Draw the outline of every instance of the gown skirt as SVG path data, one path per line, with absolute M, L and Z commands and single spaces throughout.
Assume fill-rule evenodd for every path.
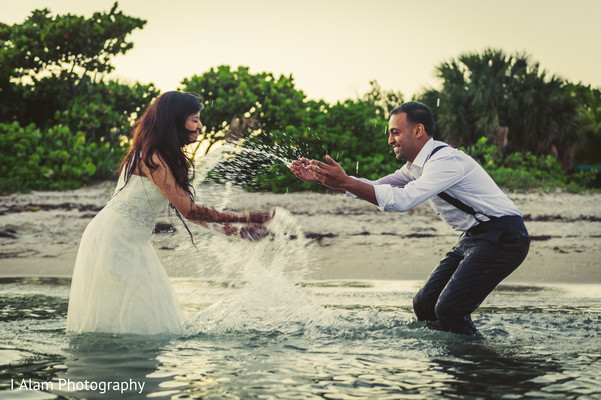
M 181 330 L 183 319 L 181 308 L 174 295 L 170 280 L 151 243 L 151 237 L 158 211 L 164 209 L 169 202 L 153 183 L 145 177 L 133 175 L 125 186 L 122 175 L 110 201 L 87 226 L 81 240 L 72 277 L 67 319 L 67 331 L 75 333 L 98 332 L 121 334 L 148 334 L 175 333 Z

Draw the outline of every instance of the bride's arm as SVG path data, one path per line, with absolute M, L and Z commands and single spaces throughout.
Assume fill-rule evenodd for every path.
M 221 212 L 199 205 L 195 204 L 189 196 L 177 183 L 171 171 L 161 157 L 155 154 L 152 159 L 157 168 L 151 173 L 148 167 L 141 162 L 140 168 L 141 172 L 154 182 L 159 189 L 182 216 L 192 222 L 203 225 L 210 223 L 263 223 L 268 221 L 271 217 L 271 213 L 255 212 L 247 212 L 241 215 Z M 225 227 L 224 232 L 230 234 L 234 233 L 232 229 L 238 230 L 232 227 Z

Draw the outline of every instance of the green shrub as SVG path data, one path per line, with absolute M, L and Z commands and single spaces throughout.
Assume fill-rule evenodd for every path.
M 40 130 L 33 124 L 22 127 L 17 121 L 9 124 L 0 124 L 0 192 L 4 193 L 37 189 L 61 190 L 78 188 L 84 184 L 96 180 L 110 178 L 118 165 L 123 153 L 118 150 L 111 151 L 108 143 L 91 143 L 87 141 L 83 132 L 72 133 L 67 126 L 57 125 L 45 130 Z
M 487 137 L 482 137 L 477 142 L 468 152 L 480 163 L 498 185 L 510 190 L 522 191 L 532 189 L 540 189 L 546 191 L 557 189 L 562 189 L 572 193 L 582 192 L 595 176 L 595 171 L 585 171 L 569 174 L 564 171 L 558 161 L 552 156 L 548 155 L 536 156 L 529 152 L 517 152 L 506 155 L 496 146 L 488 143 Z

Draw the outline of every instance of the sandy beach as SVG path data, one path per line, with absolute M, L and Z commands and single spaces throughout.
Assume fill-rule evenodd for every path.
M 425 280 L 438 261 L 456 242 L 459 234 L 448 227 L 425 203 L 406 213 L 382 212 L 366 202 L 346 198 L 340 195 L 306 192 L 285 194 L 251 193 L 231 187 L 224 197 L 224 189 L 207 183 L 197 188 L 197 201 L 208 206 L 231 210 L 283 208 L 291 212 L 305 236 L 296 239 L 304 241 L 313 262 L 312 271 L 305 280 Z M 17 194 L 0 197 L 0 276 L 70 276 L 81 236 L 87 224 L 109 199 L 114 188 L 114 182 L 106 182 L 72 191 Z M 572 194 L 555 192 L 550 194 L 538 193 L 509 193 L 510 197 L 524 213 L 532 241 L 530 252 L 523 265 L 508 278 L 507 282 L 534 283 L 601 283 L 601 194 Z M 171 277 L 186 277 L 197 273 L 178 266 L 177 257 L 185 257 L 185 252 L 177 252 L 180 245 L 189 247 L 189 237 L 175 215 L 165 212 L 158 222 L 173 225 L 177 233 L 158 233 L 152 236 L 156 249 Z

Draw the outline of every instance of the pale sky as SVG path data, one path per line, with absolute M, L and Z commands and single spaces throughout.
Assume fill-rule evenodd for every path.
M 546 70 L 571 81 L 601 87 L 601 0 L 505 0 L 501 1 L 471 0 L 304 0 L 300 1 L 270 0 L 119 0 L 119 7 L 125 14 L 147 20 L 147 25 L 130 36 L 135 48 L 115 59 L 116 77 L 123 82 L 154 83 L 162 91 L 178 89 L 182 79 L 201 74 L 218 65 L 249 66 L 251 73 L 266 72 L 293 75 L 297 88 L 303 90 L 309 99 L 323 99 L 333 102 L 363 95 L 368 89 L 370 80 L 377 80 L 383 89 L 401 91 L 407 100 L 425 87 L 440 87 L 435 75 L 435 66 L 465 52 L 479 52 L 488 47 L 499 48 L 509 53 L 525 51 Z M 0 21 L 9 24 L 23 22 L 35 8 L 50 8 L 53 14 L 70 13 L 89 17 L 95 11 L 109 11 L 114 0 L 0 0 Z

